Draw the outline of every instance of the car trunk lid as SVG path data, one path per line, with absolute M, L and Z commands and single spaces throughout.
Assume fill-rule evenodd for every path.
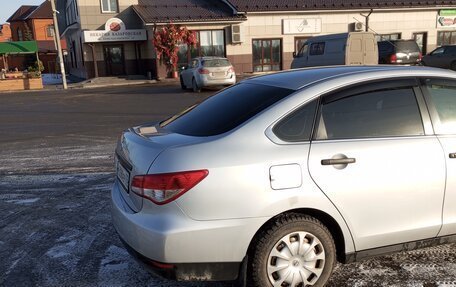
M 158 156 L 165 150 L 170 147 L 190 143 L 197 138 L 168 132 L 162 129 L 157 125 L 153 124 L 148 124 L 129 129 L 123 132 L 118 142 L 116 150 L 116 175 L 121 191 L 123 197 L 131 209 L 138 213 L 141 209 L 143 204 L 143 198 L 131 191 L 131 183 L 133 178 L 138 175 L 143 175 L 147 174 L 150 167 Z

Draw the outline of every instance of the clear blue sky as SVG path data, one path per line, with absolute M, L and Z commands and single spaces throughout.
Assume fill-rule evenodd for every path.
M 0 15 L 0 23 L 5 23 L 6 21 L 20 6 L 25 5 L 39 5 L 45 1 L 46 0 L 0 0 L 2 3 L 1 2 Z

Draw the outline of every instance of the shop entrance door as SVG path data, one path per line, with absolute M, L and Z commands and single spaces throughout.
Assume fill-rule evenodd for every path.
M 417 43 L 421 51 L 422 55 L 426 55 L 427 41 L 427 32 L 419 32 L 417 33 L 413 33 L 413 38 Z
M 125 75 L 124 55 L 123 46 L 121 45 L 111 45 L 107 46 L 104 46 L 104 59 L 105 57 L 107 76 L 116 76 Z

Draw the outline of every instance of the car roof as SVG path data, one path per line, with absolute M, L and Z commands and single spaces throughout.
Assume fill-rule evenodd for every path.
M 456 78 L 456 73 L 452 71 L 442 69 L 418 66 L 403 66 L 381 65 L 374 66 L 335 66 L 308 68 L 291 70 L 259 76 L 247 79 L 241 82 L 253 83 L 279 87 L 295 90 L 297 90 L 318 82 L 330 79 L 356 75 L 362 80 L 374 76 L 382 76 L 386 78 L 390 77 L 393 73 L 395 77 L 405 76 L 403 77 L 417 76 L 440 77 L 447 77 Z
M 228 59 L 224 57 L 208 56 L 205 56 L 201 57 L 197 57 L 193 59 L 207 60 L 222 59 L 226 60 Z
M 378 42 L 405 42 L 416 41 L 412 39 L 392 39 L 390 40 L 383 40 Z

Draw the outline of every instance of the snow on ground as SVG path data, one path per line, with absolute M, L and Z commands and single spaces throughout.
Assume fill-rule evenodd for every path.
M 43 85 L 61 85 L 62 83 L 62 78 L 61 74 L 52 74 L 46 73 L 48 74 L 42 74 L 42 79 Z M 70 81 L 67 77 L 67 83 L 71 83 L 71 79 Z
M 182 284 L 157 278 L 146 271 L 128 254 L 119 240 L 111 222 L 110 209 L 110 190 L 114 177 L 113 173 L 93 172 L 91 173 L 8 175 L 0 176 L 0 259 L 0 286 L 139 286 L 172 287 L 180 286 L 193 287 L 224 286 L 220 284 L 208 284 L 192 283 Z
M 96 138 L 90 139 L 75 135 L 66 137 L 74 139 L 73 143 L 68 143 L 57 146 L 48 146 L 37 141 L 35 144 L 31 143 L 29 148 L 18 149 L 13 145 L 3 145 L 2 152 L 5 156 L 0 156 L 0 175 L 5 174 L 35 174 L 44 173 L 97 172 L 111 172 L 114 168 L 114 153 L 116 142 L 111 139 L 101 140 Z

